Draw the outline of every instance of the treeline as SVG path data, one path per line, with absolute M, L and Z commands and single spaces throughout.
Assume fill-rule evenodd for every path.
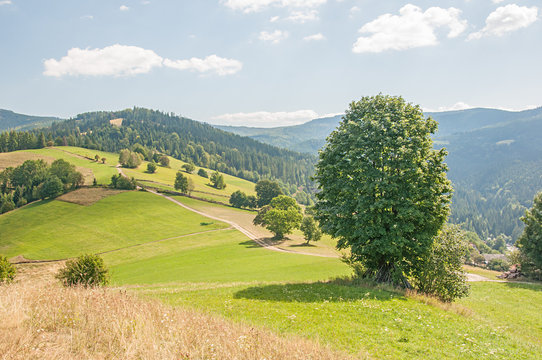
M 0 173 L 0 213 L 5 213 L 35 200 L 56 197 L 67 191 L 72 190 L 82 185 L 84 181 L 82 174 L 75 170 L 75 166 L 62 159 L 56 160 L 49 166 L 45 161 L 41 160 L 28 160 L 16 168 L 10 167 Z

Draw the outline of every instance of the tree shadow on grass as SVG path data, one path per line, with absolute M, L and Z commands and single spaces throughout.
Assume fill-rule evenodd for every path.
M 542 291 L 542 283 L 540 282 L 525 283 L 525 282 L 520 283 L 512 281 L 508 281 L 510 282 L 505 282 L 506 286 L 513 288 L 530 290 L 535 291 Z
M 306 243 L 296 244 L 289 245 L 289 247 L 315 247 L 317 246 L 309 243 L 304 242 Z
M 383 301 L 395 299 L 406 300 L 405 296 L 400 292 L 390 289 L 385 289 L 375 286 L 363 286 L 354 284 L 351 280 L 340 279 L 328 282 L 299 283 L 287 284 L 277 284 L 249 287 L 239 291 L 234 294 L 234 299 L 247 299 L 268 301 L 281 302 L 319 303 L 326 302 L 350 302 L 364 300 L 376 300 Z
M 287 238 L 282 239 L 278 240 L 270 237 L 266 238 L 261 238 L 257 240 L 261 241 L 270 246 L 275 246 L 282 245 Z M 243 245 L 247 248 L 261 248 L 262 246 L 255 241 L 253 240 L 248 240 L 246 241 L 240 242 L 239 245 Z

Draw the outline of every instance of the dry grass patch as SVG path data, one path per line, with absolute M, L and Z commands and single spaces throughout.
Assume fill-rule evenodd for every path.
M 265 330 L 231 322 L 213 316 L 166 306 L 156 301 L 143 301 L 121 289 L 100 289 L 62 288 L 54 286 L 37 287 L 23 281 L 15 284 L 0 287 L 0 357 L 6 359 L 189 359 L 341 359 L 349 356 L 331 350 L 313 342 L 298 338 L 285 339 Z
M 29 152 L 21 152 L 16 152 L 0 153 L 0 171 L 1 171 L 9 167 L 15 167 L 21 165 L 24 161 L 29 160 L 37 160 L 42 159 L 50 165 L 56 158 L 48 156 L 41 155 Z
M 117 190 L 102 188 L 82 188 L 65 194 L 57 198 L 57 200 L 68 202 L 85 206 L 91 205 L 102 199 L 125 191 L 121 190 Z
M 123 118 L 116 118 L 118 119 L 113 119 L 109 121 L 111 125 L 117 126 L 118 127 L 122 126 Z

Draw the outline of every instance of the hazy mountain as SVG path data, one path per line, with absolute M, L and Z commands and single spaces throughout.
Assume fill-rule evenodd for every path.
M 55 117 L 49 117 L 35 116 L 20 114 L 13 112 L 14 111 L 0 109 L 0 131 L 11 130 L 26 130 L 35 128 L 44 127 L 49 125 L 55 121 L 59 121 L 62 119 Z
M 270 128 L 261 128 L 238 126 L 216 126 L 217 128 L 237 134 L 250 137 L 256 140 L 273 145 L 290 149 L 294 151 L 316 153 L 324 145 L 326 137 L 336 128 L 341 120 L 342 114 L 333 117 L 319 118 L 300 125 Z M 436 139 L 457 133 L 467 132 L 488 127 L 505 125 L 510 122 L 522 121 L 537 117 L 542 114 L 542 108 L 516 112 L 494 109 L 476 108 L 464 110 L 440 112 L 426 112 L 425 114 L 432 117 L 439 122 L 439 130 Z
M 214 126 L 220 129 L 240 135 L 249 137 L 262 142 L 300 152 L 316 153 L 325 142 L 326 137 L 334 130 L 341 120 L 342 114 L 336 116 L 316 119 L 300 125 L 289 126 L 270 128 L 258 128 L 239 126 Z

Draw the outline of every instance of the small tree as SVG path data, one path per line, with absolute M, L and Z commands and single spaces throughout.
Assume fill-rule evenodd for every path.
M 216 171 L 211 175 L 210 179 L 212 186 L 220 190 L 226 188 L 226 184 L 223 175 L 221 174 L 217 171 Z
M 318 241 L 322 238 L 322 233 L 317 223 L 312 216 L 305 216 L 302 221 L 300 226 L 300 230 L 304 233 L 304 237 L 308 245 L 310 241 Z
M 105 265 L 103 259 L 97 255 L 83 255 L 75 259 L 67 261 L 64 268 L 61 269 L 56 276 L 66 286 L 71 286 L 80 285 L 86 287 L 90 287 L 102 285 L 107 285 L 109 281 L 109 277 L 108 270 Z
M 97 153 L 94 158 L 96 162 L 99 162 L 100 158 L 100 157 Z
M 202 177 L 207 178 L 209 177 L 208 173 L 202 168 L 199 169 L 197 174 Z
M 187 191 L 188 195 L 191 195 L 192 191 L 196 190 L 195 189 L 195 185 L 193 180 L 191 179 L 193 178 L 188 178 Z
M 15 266 L 8 261 L 7 257 L 0 255 L 0 284 L 5 283 L 11 283 L 14 279 L 16 274 L 16 270 Z
M 468 295 L 469 287 L 466 281 L 466 276 L 462 267 L 464 258 L 467 251 L 467 243 L 464 237 L 464 232 L 456 225 L 446 225 L 434 240 L 429 254 L 418 262 L 416 271 L 414 273 L 413 284 L 417 290 L 426 294 L 436 296 L 442 301 L 449 302 Z
M 524 232 L 517 241 L 517 245 L 520 251 L 522 261 L 521 262 L 521 271 L 531 278 L 542 280 L 542 191 L 534 197 L 532 208 L 526 211 L 525 215 L 521 219 L 525 224 Z
M 155 163 L 153 162 L 149 162 L 147 165 L 147 172 L 150 173 L 155 173 L 157 169 L 157 167 Z
M 194 165 L 190 163 L 187 163 L 182 165 L 182 169 L 186 171 L 187 173 L 191 173 L 195 170 L 195 166 Z
M 107 159 L 104 157 L 101 158 L 102 164 L 106 164 L 105 163 Z
M 111 179 L 110 187 L 117 189 L 130 190 L 135 190 L 137 186 L 136 182 L 134 178 L 129 179 L 125 177 L 120 174 L 116 175 L 113 175 Z
M 179 170 L 176 174 L 176 177 L 174 185 L 175 189 L 180 191 L 182 193 L 187 193 L 188 189 L 188 181 L 187 177 L 181 172 Z
M 169 157 L 165 155 L 163 155 L 159 157 L 159 161 L 160 165 L 164 167 L 168 167 L 170 163 Z
M 258 225 L 262 225 L 275 234 L 275 239 L 282 239 L 287 234 L 291 233 L 293 229 L 298 228 L 303 217 L 299 206 L 293 198 L 283 195 L 279 195 L 271 201 L 269 205 L 263 207 L 253 221 L 254 224 Z
M 264 179 L 259 181 L 258 182 L 255 187 L 255 190 L 257 194 L 257 202 L 258 206 L 262 207 L 270 203 L 272 199 L 278 196 L 283 194 L 278 183 L 277 182 Z

